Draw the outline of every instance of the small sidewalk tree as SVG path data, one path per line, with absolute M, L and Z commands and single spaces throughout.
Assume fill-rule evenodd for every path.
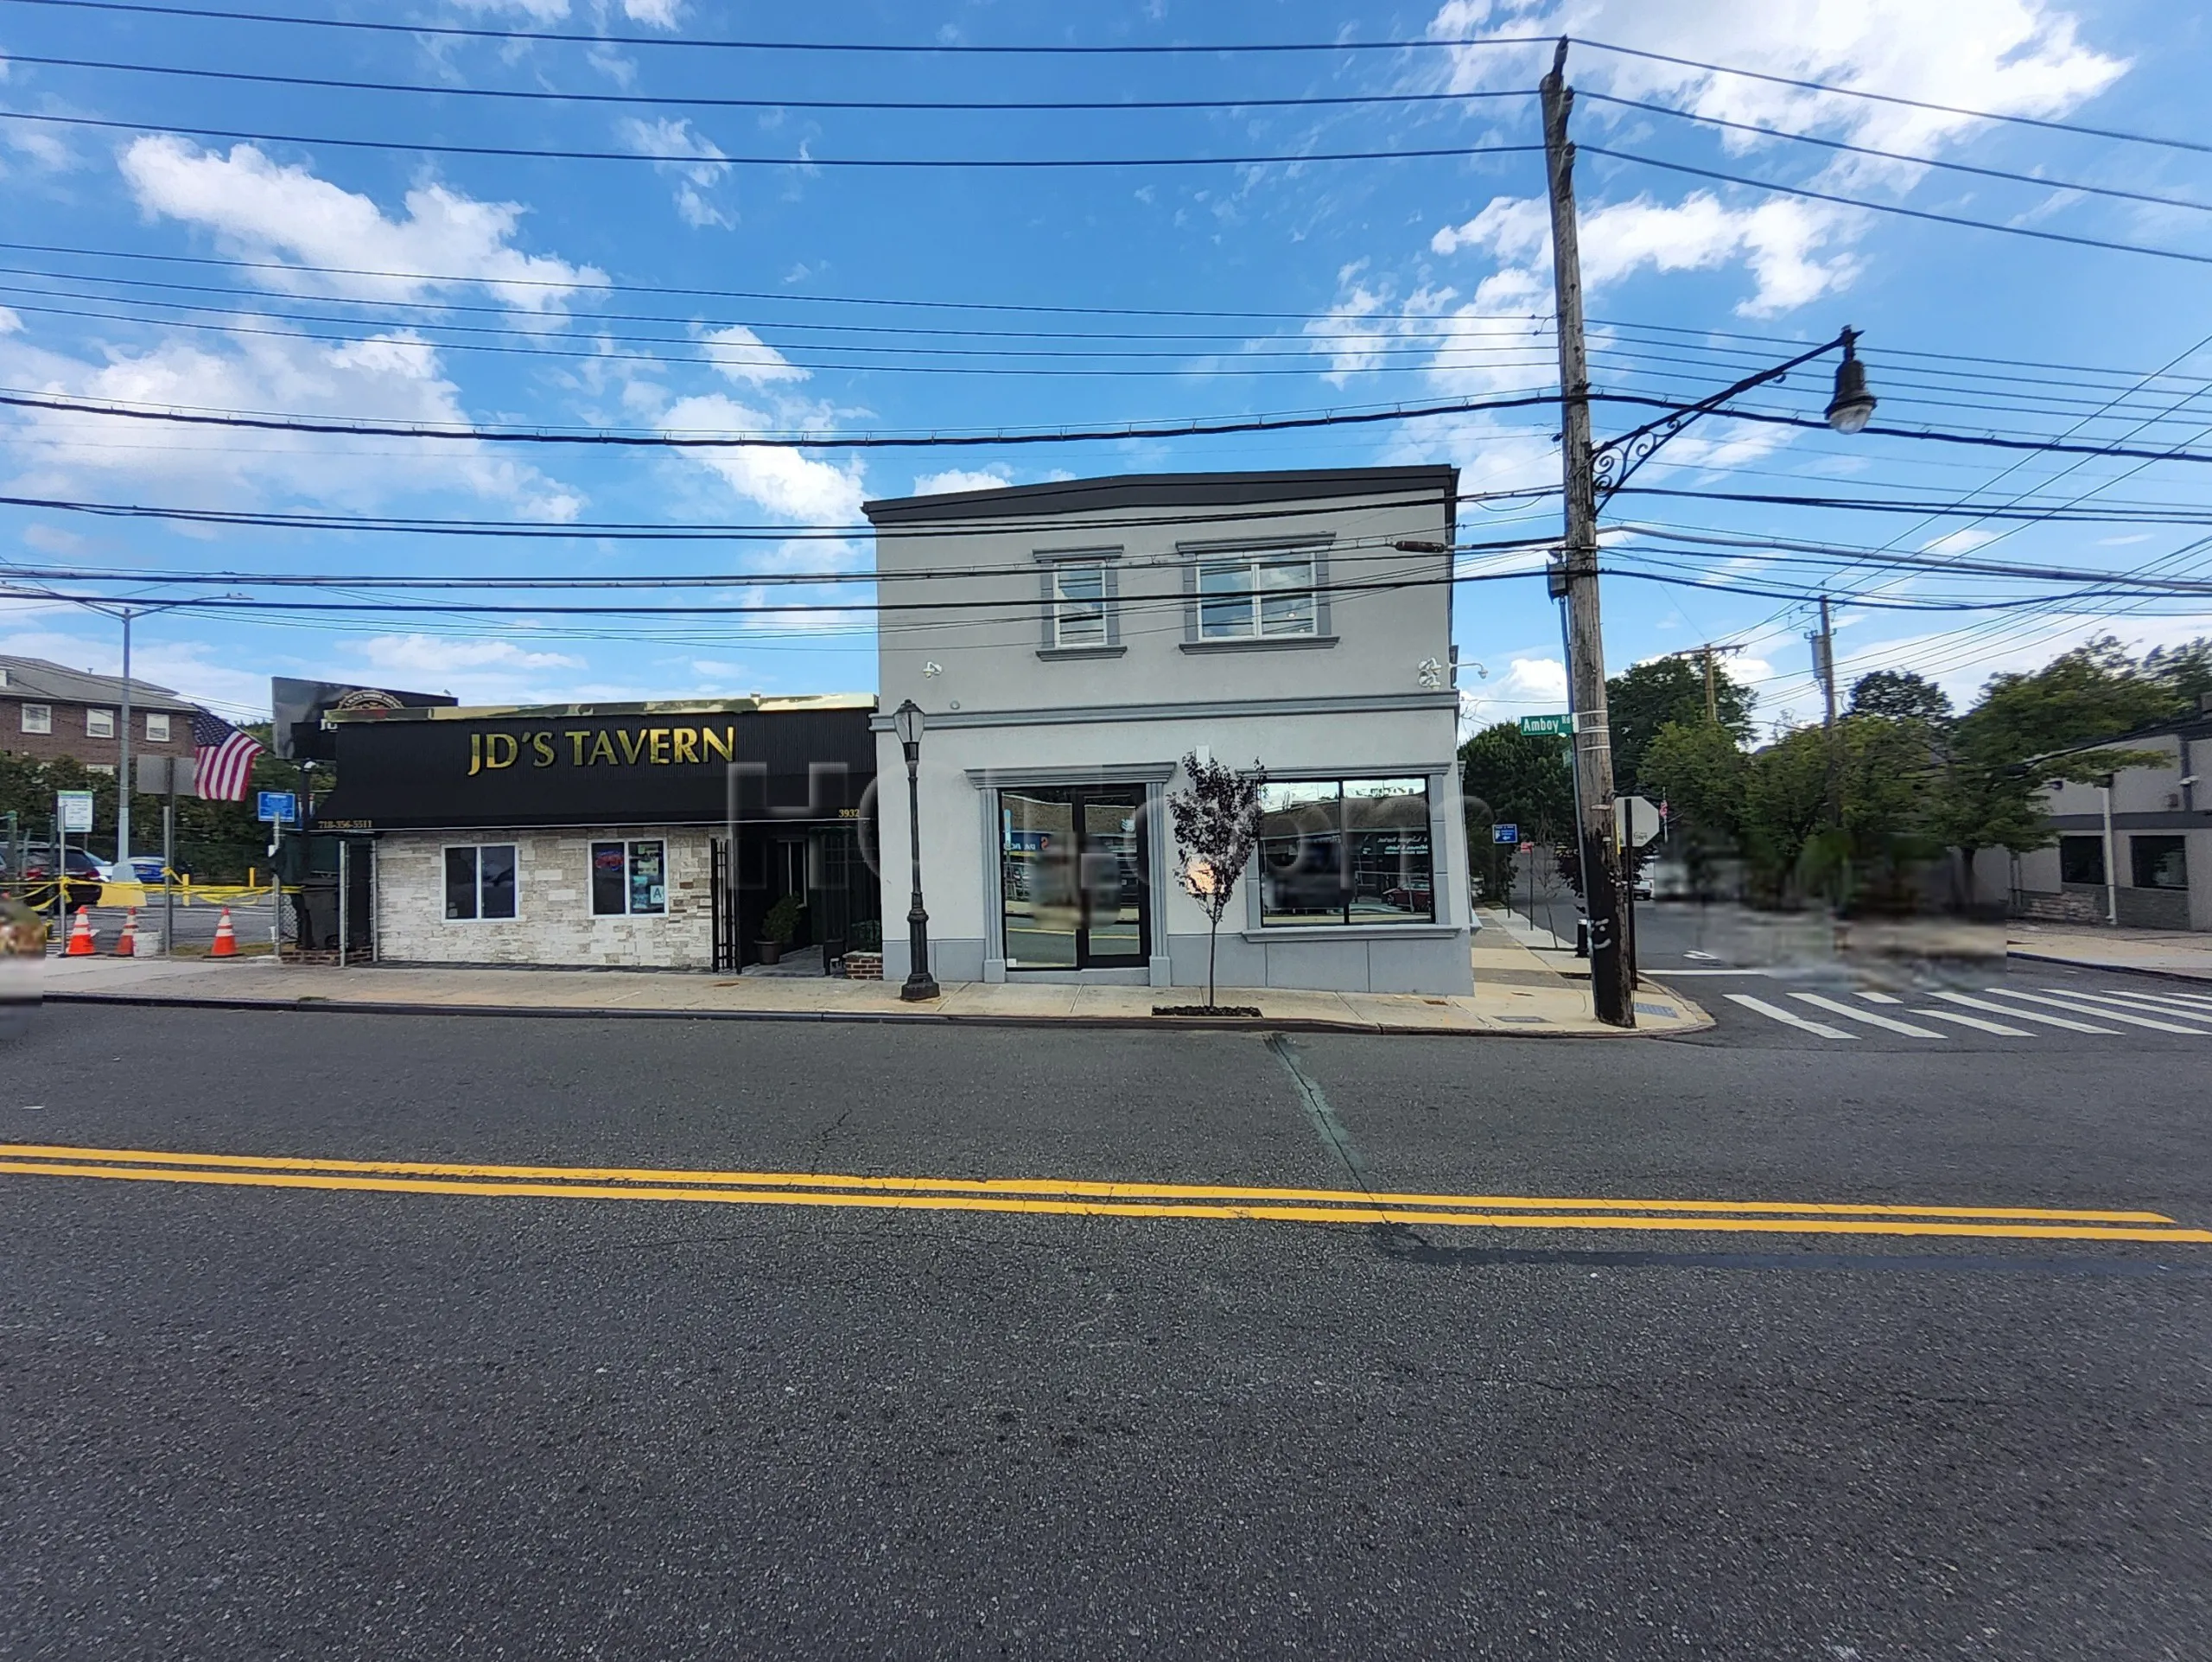
M 1260 795 L 1266 776 L 1256 762 L 1249 773 L 1200 758 L 1193 751 L 1181 761 L 1188 783 L 1168 796 L 1181 888 L 1205 910 L 1210 927 L 1206 1007 L 1216 1009 L 1216 946 L 1218 927 L 1231 901 L 1238 882 L 1258 843 L 1261 822 Z

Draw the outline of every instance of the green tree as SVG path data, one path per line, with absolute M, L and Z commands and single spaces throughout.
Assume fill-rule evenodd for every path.
M 1911 672 L 1877 671 L 1861 678 L 1853 687 L 1849 710 L 1851 714 L 1922 721 L 1938 725 L 1950 721 L 1953 712 L 1949 698 L 1933 682 Z
M 1709 889 L 1715 863 L 1738 846 L 1751 762 L 1732 732 L 1700 716 L 1693 722 L 1669 722 L 1662 727 L 1644 754 L 1640 772 L 1646 789 L 1660 796 L 1669 808 L 1669 836 L 1688 869 L 1693 887 L 1701 895 Z
M 1607 710 L 1617 792 L 1651 794 L 1641 773 L 1645 752 L 1667 723 L 1703 722 L 1706 712 L 1704 669 L 1683 657 L 1669 657 L 1637 665 L 1607 682 Z M 1714 665 L 1716 711 L 1721 726 L 1741 741 L 1749 739 L 1755 695 L 1727 677 L 1724 665 Z
M 1827 751 L 1822 729 L 1801 727 L 1766 747 L 1751 757 L 1745 786 L 1741 840 L 1754 898 L 1776 905 L 1796 896 L 1808 854 L 1827 817 Z
M 2142 674 L 2166 687 L 2180 703 L 2184 712 L 2196 711 L 2207 694 L 2212 694 L 2212 637 L 2199 637 L 2177 647 L 2153 649 L 2141 662 Z
M 1515 848 L 1493 843 L 1491 827 L 1501 822 L 1517 825 L 1524 839 L 1545 844 L 1572 837 L 1574 823 L 1573 780 L 1564 738 L 1522 734 L 1516 722 L 1494 724 L 1466 740 L 1459 748 L 1471 860 L 1486 900 L 1506 897 L 1517 872 Z

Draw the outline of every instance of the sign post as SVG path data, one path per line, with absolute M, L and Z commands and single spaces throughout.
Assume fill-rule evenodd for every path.
M 57 919 L 67 916 L 67 852 L 70 833 L 89 835 L 92 828 L 94 797 L 91 791 L 67 790 L 56 792 L 56 834 L 54 855 Z

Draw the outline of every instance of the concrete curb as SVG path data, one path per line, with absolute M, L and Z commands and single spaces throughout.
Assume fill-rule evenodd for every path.
M 2018 958 L 2109 972 L 2146 976 L 2212 990 L 2212 974 L 2201 974 L 2158 967 L 2118 965 L 2108 961 L 2067 957 L 2056 954 L 2008 947 L 2007 958 Z
M 1376 1036 L 1510 1040 L 1673 1038 L 1712 1028 L 1713 1018 L 1694 1004 L 1700 1021 L 1669 1029 L 1484 1029 L 1393 1027 L 1375 1023 L 1304 1017 L 1198 1017 L 1000 1016 L 884 1011 L 775 1011 L 416 1003 L 399 1001 L 338 1001 L 309 997 L 288 1000 L 73 991 L 46 993 L 44 1003 L 282 1012 L 607 1020 L 612 1019 L 1006 1028 L 1328 1033 Z

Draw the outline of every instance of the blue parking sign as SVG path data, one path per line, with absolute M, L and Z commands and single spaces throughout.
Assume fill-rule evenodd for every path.
M 1493 825 L 1493 842 L 1501 844 L 1516 844 L 1520 840 L 1517 825 L 1511 823 L 1500 823 Z
M 257 818 L 263 822 L 289 825 L 297 823 L 298 817 L 296 793 L 264 790 L 257 793 Z

